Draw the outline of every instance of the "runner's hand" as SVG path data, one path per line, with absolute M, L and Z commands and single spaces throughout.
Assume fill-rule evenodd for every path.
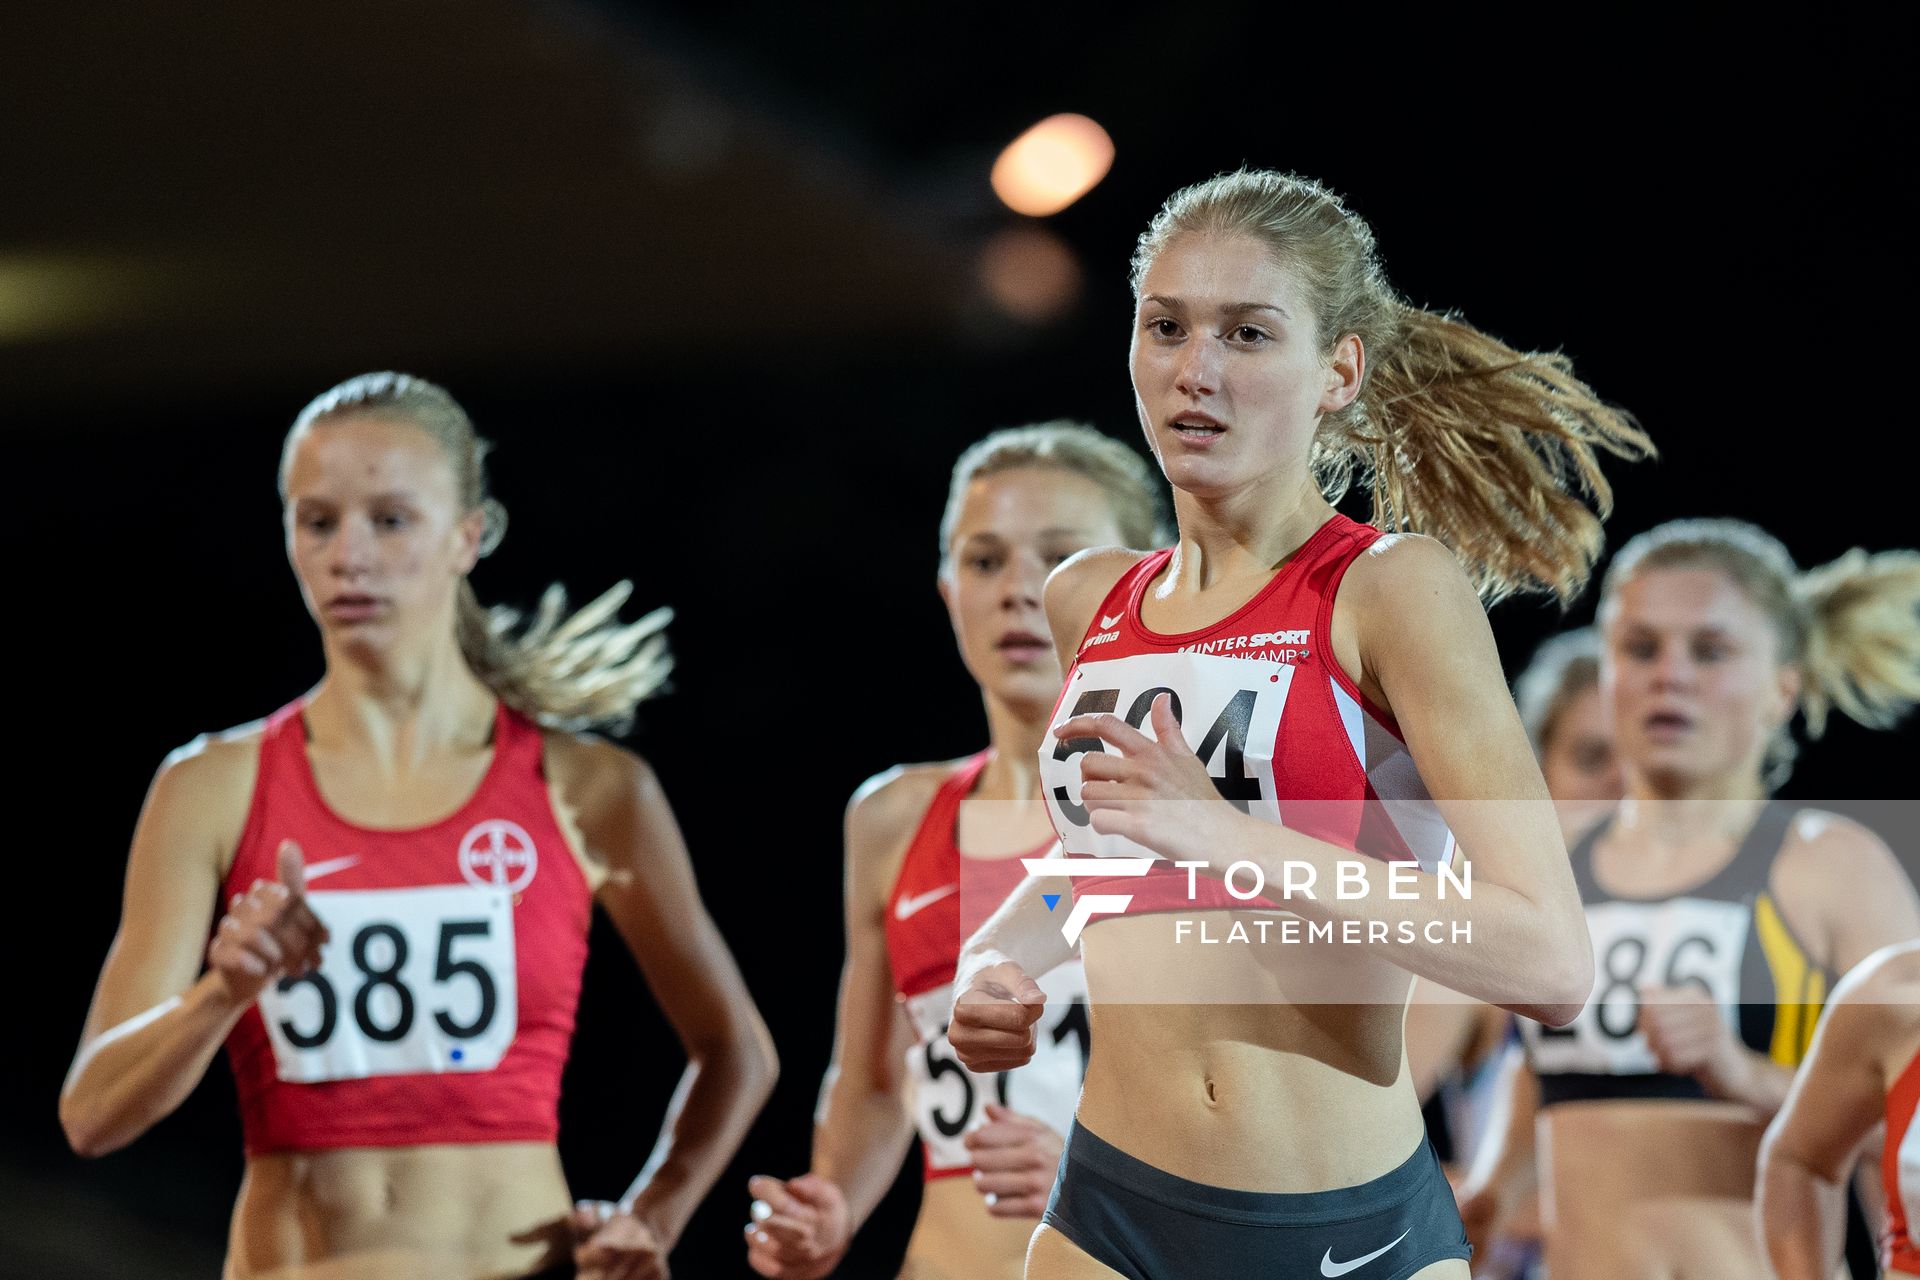
M 851 1241 L 850 1217 L 842 1190 L 829 1179 L 810 1173 L 788 1180 L 759 1175 L 749 1180 L 749 1191 L 756 1196 L 745 1232 L 748 1244 L 748 1264 L 758 1275 L 775 1280 L 817 1280 L 830 1274 L 843 1258 Z
M 1084 714 L 1061 723 L 1054 732 L 1060 740 L 1098 738 L 1108 749 L 1087 752 L 1079 758 L 1082 780 L 1081 799 L 1094 832 L 1121 836 L 1171 860 L 1208 863 L 1207 874 L 1222 875 L 1233 860 L 1237 823 L 1253 821 L 1222 800 L 1204 764 L 1187 742 L 1172 709 L 1170 694 L 1156 696 L 1148 712 L 1153 738 L 1114 714 Z
M 274 881 L 256 880 L 246 893 L 234 894 L 208 948 L 208 968 L 222 979 L 235 1002 L 250 1005 L 266 985 L 284 976 L 299 976 L 319 967 L 322 947 L 330 940 L 327 929 L 310 908 L 306 894 L 304 860 L 298 844 L 283 840 L 278 852 L 278 878 Z
M 576 1241 L 573 1256 L 578 1280 L 668 1280 L 667 1249 L 653 1229 L 633 1213 L 607 1201 L 584 1201 L 577 1203 L 571 1219 Z
M 976 1073 L 987 1073 L 1019 1067 L 1031 1059 L 1036 1049 L 1034 1027 L 1044 1012 L 1046 995 L 1016 962 L 1004 961 L 981 969 L 957 998 L 949 1021 L 948 1038 L 963 1066 Z
M 985 1199 L 989 1214 L 997 1217 L 1038 1219 L 1044 1212 L 1057 1171 L 1064 1143 L 1061 1135 L 1042 1122 L 991 1102 L 985 1105 L 989 1123 L 966 1134 L 963 1140 L 974 1164 L 973 1183 Z

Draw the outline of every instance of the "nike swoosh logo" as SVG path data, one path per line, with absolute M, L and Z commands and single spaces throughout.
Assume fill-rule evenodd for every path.
M 349 855 L 308 864 L 305 868 L 305 879 L 309 882 L 355 865 L 362 860 L 361 855 Z
M 1101 617 L 1099 621 L 1100 630 L 1106 630 L 1115 627 L 1125 616 L 1124 611 L 1123 614 L 1110 617 Z
M 895 908 L 896 919 L 904 921 L 927 906 L 958 891 L 960 885 L 953 883 L 919 895 L 903 896 L 897 902 Z
M 1330 1247 L 1323 1257 L 1320 1266 L 1322 1276 L 1332 1278 L 1343 1276 L 1383 1255 L 1405 1239 L 1410 1232 L 1410 1228 L 1387 1245 L 1363 1256 L 1341 1263 L 1336 1263 L 1332 1260 Z

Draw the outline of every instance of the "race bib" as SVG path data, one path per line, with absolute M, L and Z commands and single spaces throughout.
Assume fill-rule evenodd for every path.
M 905 1004 L 919 1041 L 907 1054 L 909 1111 L 926 1149 L 928 1166 L 934 1170 L 965 1168 L 973 1164 L 962 1138 L 987 1123 L 986 1106 L 990 1101 L 1047 1124 L 1064 1137 L 1071 1124 L 1085 1072 L 1089 1046 L 1085 978 L 1078 960 L 1053 969 L 1040 983 L 1050 1000 L 1036 1028 L 1036 1048 L 1033 1060 L 1018 1069 L 981 1076 L 962 1067 L 947 1037 L 947 1020 L 954 994 L 951 983 L 908 999 Z
M 517 981 L 511 896 L 501 889 L 462 885 L 416 888 L 309 893 L 309 904 L 331 933 L 320 968 L 310 975 L 284 979 L 263 991 L 259 1002 L 281 1080 L 308 1083 L 408 1074 L 491 1070 L 516 1038 Z
M 1154 698 L 1167 692 L 1187 743 L 1206 766 L 1220 795 L 1242 810 L 1278 823 L 1280 819 L 1271 757 L 1295 667 L 1281 661 L 1185 652 L 1145 654 L 1086 664 L 1078 668 L 1054 720 L 1056 725 L 1076 715 L 1111 713 L 1152 737 L 1149 715 Z M 1066 853 L 1116 857 L 1157 857 L 1152 851 L 1118 835 L 1095 833 L 1081 801 L 1081 755 L 1108 749 L 1098 737 L 1061 740 L 1050 731 L 1053 748 L 1041 752 L 1041 782 L 1050 812 Z
M 1534 1067 L 1542 1073 L 1651 1074 L 1660 1070 L 1639 1028 L 1640 990 L 1649 987 L 1694 988 L 1718 1005 L 1730 1027 L 1736 1030 L 1740 972 L 1751 909 L 1745 904 L 1682 897 L 1659 903 L 1616 901 L 1589 905 L 1585 912 L 1596 961 L 1593 993 L 1578 1017 L 1565 1028 L 1550 1028 L 1526 1018 L 1520 1021 Z

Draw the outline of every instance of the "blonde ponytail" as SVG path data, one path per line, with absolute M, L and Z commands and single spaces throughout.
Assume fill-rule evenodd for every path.
M 461 652 L 474 672 L 504 704 L 548 727 L 581 730 L 597 727 L 621 734 L 630 729 L 637 704 L 660 690 L 671 668 L 664 632 L 672 611 L 661 607 L 632 623 L 620 624 L 616 613 L 631 593 L 631 584 L 623 581 L 568 617 L 565 592 L 557 583 L 547 588 L 531 621 L 516 635 L 523 618 L 517 609 L 482 606 L 467 580 L 456 588 L 455 629 Z M 317 397 L 298 415 L 282 449 L 281 496 L 285 501 L 287 469 L 299 438 L 319 423 L 360 413 L 400 418 L 428 433 L 443 450 L 453 468 L 458 496 L 464 510 L 485 512 L 480 554 L 490 554 L 505 534 L 506 509 L 488 493 L 485 461 L 492 445 L 478 436 L 468 415 L 445 389 L 420 377 L 381 371 L 351 378 Z
M 1519 353 L 1455 317 L 1397 304 L 1396 338 L 1376 362 L 1357 404 L 1323 430 L 1316 444 L 1316 473 L 1334 501 L 1357 473 L 1372 494 L 1371 522 L 1384 530 L 1411 530 L 1435 537 L 1455 551 L 1481 595 L 1490 602 L 1514 592 L 1546 591 L 1567 602 L 1580 595 L 1604 544 L 1599 521 L 1611 511 L 1611 489 L 1595 458 L 1596 447 L 1629 459 L 1650 455 L 1653 445 L 1628 414 L 1602 403 L 1559 353 Z
M 456 628 L 462 654 L 477 676 L 507 705 L 550 727 L 577 730 L 602 728 L 618 734 L 630 730 L 636 705 L 662 688 L 672 665 L 663 630 L 673 617 L 670 608 L 657 608 L 631 624 L 617 622 L 618 608 L 631 596 L 631 583 L 623 581 L 567 617 L 565 591 L 557 582 L 546 588 L 532 621 L 516 636 L 523 614 L 507 606 L 482 607 L 469 583 L 462 581 L 456 604 Z
M 1807 618 L 1807 644 L 1802 662 L 1806 675 L 1802 704 L 1810 737 L 1822 734 L 1830 706 L 1871 729 L 1890 728 L 1920 699 L 1920 550 L 1894 550 L 1871 555 L 1858 547 L 1825 566 L 1806 572 L 1793 585 Z
M 1329 501 L 1337 501 L 1356 480 L 1370 488 L 1375 526 L 1432 535 L 1452 548 L 1489 602 L 1512 592 L 1547 591 L 1568 602 L 1583 590 L 1602 545 L 1599 521 L 1611 508 L 1611 491 L 1596 459 L 1596 449 L 1634 460 L 1654 453 L 1652 442 L 1625 411 L 1602 403 L 1559 353 L 1520 353 L 1453 316 L 1410 307 L 1389 286 L 1369 226 L 1317 182 L 1291 175 L 1243 169 L 1185 189 L 1171 197 L 1141 239 L 1132 263 L 1135 297 L 1152 260 L 1174 236 L 1186 233 L 1250 235 L 1262 241 L 1292 272 L 1309 301 L 1322 350 L 1352 333 L 1368 354 L 1360 396 L 1348 407 L 1323 419 L 1313 449 L 1314 473 Z

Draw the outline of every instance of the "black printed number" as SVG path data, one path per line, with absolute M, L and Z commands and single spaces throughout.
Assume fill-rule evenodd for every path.
M 975 1102 L 973 1078 L 956 1058 L 950 1055 L 951 1051 L 944 1034 L 939 1040 L 928 1042 L 923 1049 L 930 1082 L 951 1074 L 957 1081 L 961 1091 L 959 1104 L 954 1114 L 950 1115 L 937 1105 L 930 1110 L 930 1118 L 936 1130 L 947 1138 L 957 1137 L 966 1130 L 973 1113 Z M 1001 1071 L 995 1076 L 995 1088 L 1000 1106 L 1007 1106 L 1007 1071 Z M 943 1048 L 948 1049 L 947 1053 L 938 1052 Z
M 1211 776 L 1216 791 L 1242 812 L 1249 812 L 1251 803 L 1261 798 L 1260 779 L 1245 772 L 1245 753 L 1258 690 L 1245 689 L 1234 693 L 1200 742 L 1195 754 L 1203 761 L 1210 761 L 1224 747 L 1221 763 L 1223 773 Z M 1133 700 L 1124 718 L 1126 723 L 1137 729 L 1147 721 L 1154 699 L 1164 693 L 1170 696 L 1170 707 L 1176 722 L 1183 722 L 1183 707 L 1178 693 L 1163 686 L 1145 690 Z M 1070 712 L 1071 716 L 1114 712 L 1118 704 L 1119 690 L 1083 690 Z M 1064 762 L 1077 753 L 1104 751 L 1104 744 L 1096 737 L 1058 740 L 1052 758 Z M 1087 826 L 1090 820 L 1087 809 L 1072 802 L 1064 785 L 1053 788 L 1053 795 L 1063 815 L 1077 826 Z
M 355 1019 L 362 1033 L 370 1039 L 384 1043 L 392 1043 L 403 1039 L 412 1026 L 414 1017 L 414 1002 L 412 993 L 396 976 L 407 960 L 406 938 L 400 929 L 390 924 L 376 923 L 365 926 L 355 934 L 351 946 L 355 966 L 368 978 L 357 991 L 353 1001 Z M 382 987 L 390 988 L 395 994 L 399 1007 L 398 1015 L 390 1027 L 379 1027 L 372 1018 L 373 991 Z M 388 965 L 376 969 L 370 959 L 376 938 L 385 938 L 390 944 Z
M 1092 714 L 1111 713 L 1118 704 L 1119 690 L 1091 690 L 1082 691 L 1071 712 L 1072 717 Z M 1104 751 L 1104 744 L 1096 737 L 1057 740 L 1053 758 L 1057 761 L 1067 761 L 1076 753 Z M 1090 815 L 1084 807 L 1071 801 L 1065 785 L 1053 788 L 1053 795 L 1062 814 L 1076 826 L 1087 826 L 1090 822 Z
M 494 1020 L 497 1004 L 497 992 L 492 976 L 478 960 L 470 958 L 455 961 L 452 954 L 454 943 L 462 937 L 485 937 L 490 935 L 490 921 L 449 921 L 442 925 L 434 977 L 436 982 L 445 983 L 460 975 L 466 975 L 475 982 L 479 995 L 479 1010 L 473 1022 L 464 1025 L 457 1023 L 446 1010 L 435 1011 L 435 1021 L 444 1033 L 458 1039 L 470 1039 L 480 1034 Z
M 1637 1032 L 1640 1008 L 1639 993 L 1650 955 L 1647 940 L 1630 935 L 1616 938 L 1599 960 L 1604 983 L 1591 1001 L 1595 1023 L 1600 1032 L 1614 1040 L 1625 1040 Z M 1699 971 L 1683 975 L 1681 966 L 1699 953 L 1710 963 L 1718 953 L 1712 939 L 1699 935 L 1691 935 L 1677 940 L 1669 954 L 1660 982 L 1667 987 L 1696 986 L 1709 1000 L 1717 997 L 1710 981 Z M 1554 1035 L 1573 1035 L 1573 1027 L 1547 1031 Z
M 1084 1076 L 1090 1055 L 1090 1027 L 1084 1000 L 1077 995 L 1071 1002 L 1058 1024 L 1052 1029 L 1051 1038 L 1055 1045 L 1061 1044 L 1070 1036 L 1077 1040 L 1082 1078 Z
M 374 921 L 357 930 L 349 945 L 351 959 L 363 978 L 352 999 L 353 1019 L 364 1037 L 383 1044 L 403 1040 L 413 1027 L 416 1011 L 415 993 L 399 978 L 410 953 L 404 932 L 396 924 Z M 492 923 L 485 920 L 444 921 L 440 928 L 434 975 L 435 984 L 446 984 L 458 979 L 470 979 L 477 989 L 479 1009 L 471 1023 L 458 1023 L 447 1009 L 434 1010 L 434 1020 L 444 1033 L 457 1039 L 472 1039 L 486 1032 L 498 1011 L 498 990 L 495 978 L 482 962 L 474 957 L 456 958 L 453 950 L 460 939 L 489 937 Z M 301 1030 L 288 1018 L 278 1024 L 289 1043 L 302 1050 L 322 1047 L 333 1037 L 339 1022 L 339 998 L 331 981 L 320 971 L 294 978 L 281 978 L 276 987 L 283 995 L 302 983 L 313 986 L 321 1004 L 319 1022 L 311 1031 Z M 398 1011 L 390 1025 L 380 1026 L 373 1017 L 374 992 L 382 987 L 391 990 Z

